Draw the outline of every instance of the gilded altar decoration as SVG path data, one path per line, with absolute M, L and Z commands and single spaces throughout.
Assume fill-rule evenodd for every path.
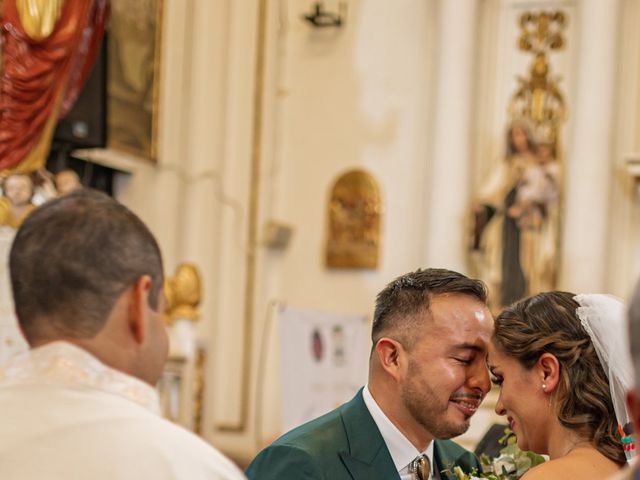
M 178 266 L 173 277 L 166 280 L 165 285 L 165 293 L 167 297 L 167 306 L 165 312 L 168 322 L 171 323 L 176 319 L 186 319 L 195 321 L 199 319 L 198 306 L 201 300 L 201 284 L 200 275 L 196 266 L 189 263 L 183 263 Z
M 198 435 L 202 434 L 205 386 L 205 384 L 206 351 L 202 347 L 197 350 L 195 365 L 193 392 L 193 412 L 192 417 L 193 431 Z
M 564 47 L 563 31 L 567 23 L 566 15 L 560 11 L 550 12 L 524 13 L 520 19 L 521 33 L 518 43 L 520 49 L 533 55 L 529 76 L 518 78 L 519 85 L 508 106 L 510 122 L 508 127 L 504 160 L 487 181 L 473 207 L 474 227 L 472 238 L 472 259 L 476 272 L 489 286 L 491 306 L 497 310 L 529 295 L 556 288 L 558 274 L 559 220 L 561 193 L 561 126 L 566 117 L 565 101 L 559 85 L 559 79 L 551 74 L 549 54 Z
M 107 0 L 3 0 L 0 4 L 0 70 L 0 171 L 31 172 L 43 166 L 48 153 L 54 129 L 59 118 L 71 109 L 92 66 L 103 35 L 107 9 Z
M 522 31 L 519 41 L 519 48 L 526 52 L 531 52 L 534 56 L 528 78 L 518 77 L 519 87 L 513 96 L 509 108 L 510 117 L 528 119 L 532 124 L 538 136 L 545 136 L 555 141 L 558 137 L 558 131 L 565 116 L 565 101 L 559 87 L 559 79 L 550 74 L 549 53 L 564 48 L 565 42 L 562 32 L 567 23 L 566 15 L 562 11 L 550 12 L 543 11 L 538 13 L 527 12 L 521 16 L 520 23 Z
M 338 178 L 332 188 L 329 204 L 329 218 L 326 262 L 328 267 L 337 268 L 368 268 L 372 269 L 378 266 L 380 239 L 380 226 L 381 206 L 379 188 L 374 178 L 368 173 L 362 170 L 351 170 Z
M 204 354 L 201 355 L 194 324 L 200 317 L 198 307 L 201 301 L 201 277 L 195 264 L 183 263 L 178 266 L 174 275 L 165 281 L 164 289 L 167 299 L 165 314 L 169 339 L 169 352 L 168 359 L 158 386 L 163 416 L 189 429 L 196 430 L 200 428 L 202 413 L 202 403 L 204 376 Z
M 162 0 L 111 0 L 111 14 L 108 44 L 107 112 L 108 138 L 108 147 L 128 152 L 147 159 L 156 159 L 156 143 L 158 115 L 159 75 L 161 36 Z

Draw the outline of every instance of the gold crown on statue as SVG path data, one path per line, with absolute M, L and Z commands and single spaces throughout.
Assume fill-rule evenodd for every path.
M 563 33 L 567 24 L 567 16 L 561 11 L 552 11 L 526 12 L 520 17 L 521 34 L 519 40 L 519 50 L 532 53 L 533 57 L 528 77 L 518 76 L 518 88 L 511 98 L 508 108 L 511 119 L 526 118 L 531 126 L 531 131 L 537 144 L 549 145 L 557 147 L 561 125 L 566 117 L 566 109 L 564 97 L 560 88 L 560 76 L 551 74 L 551 66 L 549 60 L 549 55 L 552 51 L 562 49 L 565 43 Z

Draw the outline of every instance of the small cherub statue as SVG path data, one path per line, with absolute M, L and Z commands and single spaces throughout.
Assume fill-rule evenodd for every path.
M 59 196 L 65 195 L 79 188 L 82 188 L 82 184 L 78 175 L 74 170 L 69 169 L 65 169 L 57 173 L 54 180 L 56 189 Z
M 5 179 L 3 183 L 3 188 L 4 194 L 0 201 L 0 225 L 5 225 L 17 229 L 35 207 L 32 201 L 34 190 L 34 185 L 30 176 L 26 174 L 12 174 Z

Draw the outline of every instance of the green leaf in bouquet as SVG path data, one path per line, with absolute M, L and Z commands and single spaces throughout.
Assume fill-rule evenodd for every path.
M 514 443 L 508 445 L 500 450 L 500 454 L 503 455 L 514 457 L 519 453 L 522 451 L 518 448 L 516 443 Z
M 532 465 L 532 460 L 526 455 L 524 454 L 516 458 L 516 474 L 517 478 L 519 478 L 530 469 Z
M 500 444 L 505 445 L 515 444 L 517 440 L 515 434 L 509 427 L 505 427 L 504 434 L 498 441 Z
M 530 457 L 531 463 L 531 467 L 529 468 L 532 468 L 540 464 L 545 462 L 546 460 L 543 456 L 539 455 L 534 452 L 529 451 L 525 453 L 529 459 Z
M 493 459 L 486 454 L 484 453 L 482 454 L 481 454 L 479 458 L 480 462 L 483 467 L 487 466 L 491 466 L 493 462 Z

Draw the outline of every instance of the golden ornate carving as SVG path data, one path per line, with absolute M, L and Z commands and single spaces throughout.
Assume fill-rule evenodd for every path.
M 203 406 L 204 404 L 205 378 L 206 351 L 202 348 L 198 348 L 196 356 L 193 389 L 193 408 L 192 413 L 193 431 L 198 435 L 202 435 Z
M 199 313 L 197 308 L 201 300 L 201 284 L 199 272 L 195 265 L 189 263 L 179 264 L 173 277 L 165 280 L 165 293 L 167 297 L 167 306 L 165 313 L 169 324 L 178 318 L 191 320 L 195 321 L 199 319 Z
M 565 101 L 559 87 L 559 78 L 550 75 L 550 67 L 548 57 L 550 52 L 562 49 L 565 44 L 563 31 L 567 24 L 567 16 L 561 11 L 551 12 L 544 11 L 536 13 L 528 12 L 524 13 L 519 20 L 522 31 L 518 41 L 519 48 L 523 51 L 533 53 L 534 57 L 530 70 L 529 78 L 518 77 L 519 87 L 512 97 L 509 107 L 510 116 L 514 119 L 528 119 L 533 125 L 537 139 L 557 146 L 560 125 L 566 116 Z
M 41 40 L 49 37 L 54 30 L 55 26 L 61 15 L 65 0 L 16 0 L 16 7 L 19 14 L 20 20 L 26 34 L 31 38 L 35 40 Z
M 379 189 L 375 180 L 371 175 L 362 170 L 352 170 L 342 175 L 335 183 L 332 189 L 329 205 L 329 224 L 326 262 L 328 267 L 339 268 L 376 268 L 378 264 L 380 236 L 380 216 L 381 210 Z
M 524 51 L 530 51 L 539 52 L 547 49 L 552 50 L 557 50 L 563 48 L 565 43 L 562 31 L 567 26 L 567 19 L 563 11 L 559 11 L 549 12 L 543 11 L 538 13 L 528 12 L 521 15 L 520 20 L 520 24 L 522 31 L 519 41 L 519 48 Z
M 12 212 L 12 207 L 10 202 L 5 196 L 0 199 L 0 225 L 6 225 L 14 229 L 18 229 L 23 222 L 30 213 L 35 209 L 35 205 L 30 204 L 16 217 Z

